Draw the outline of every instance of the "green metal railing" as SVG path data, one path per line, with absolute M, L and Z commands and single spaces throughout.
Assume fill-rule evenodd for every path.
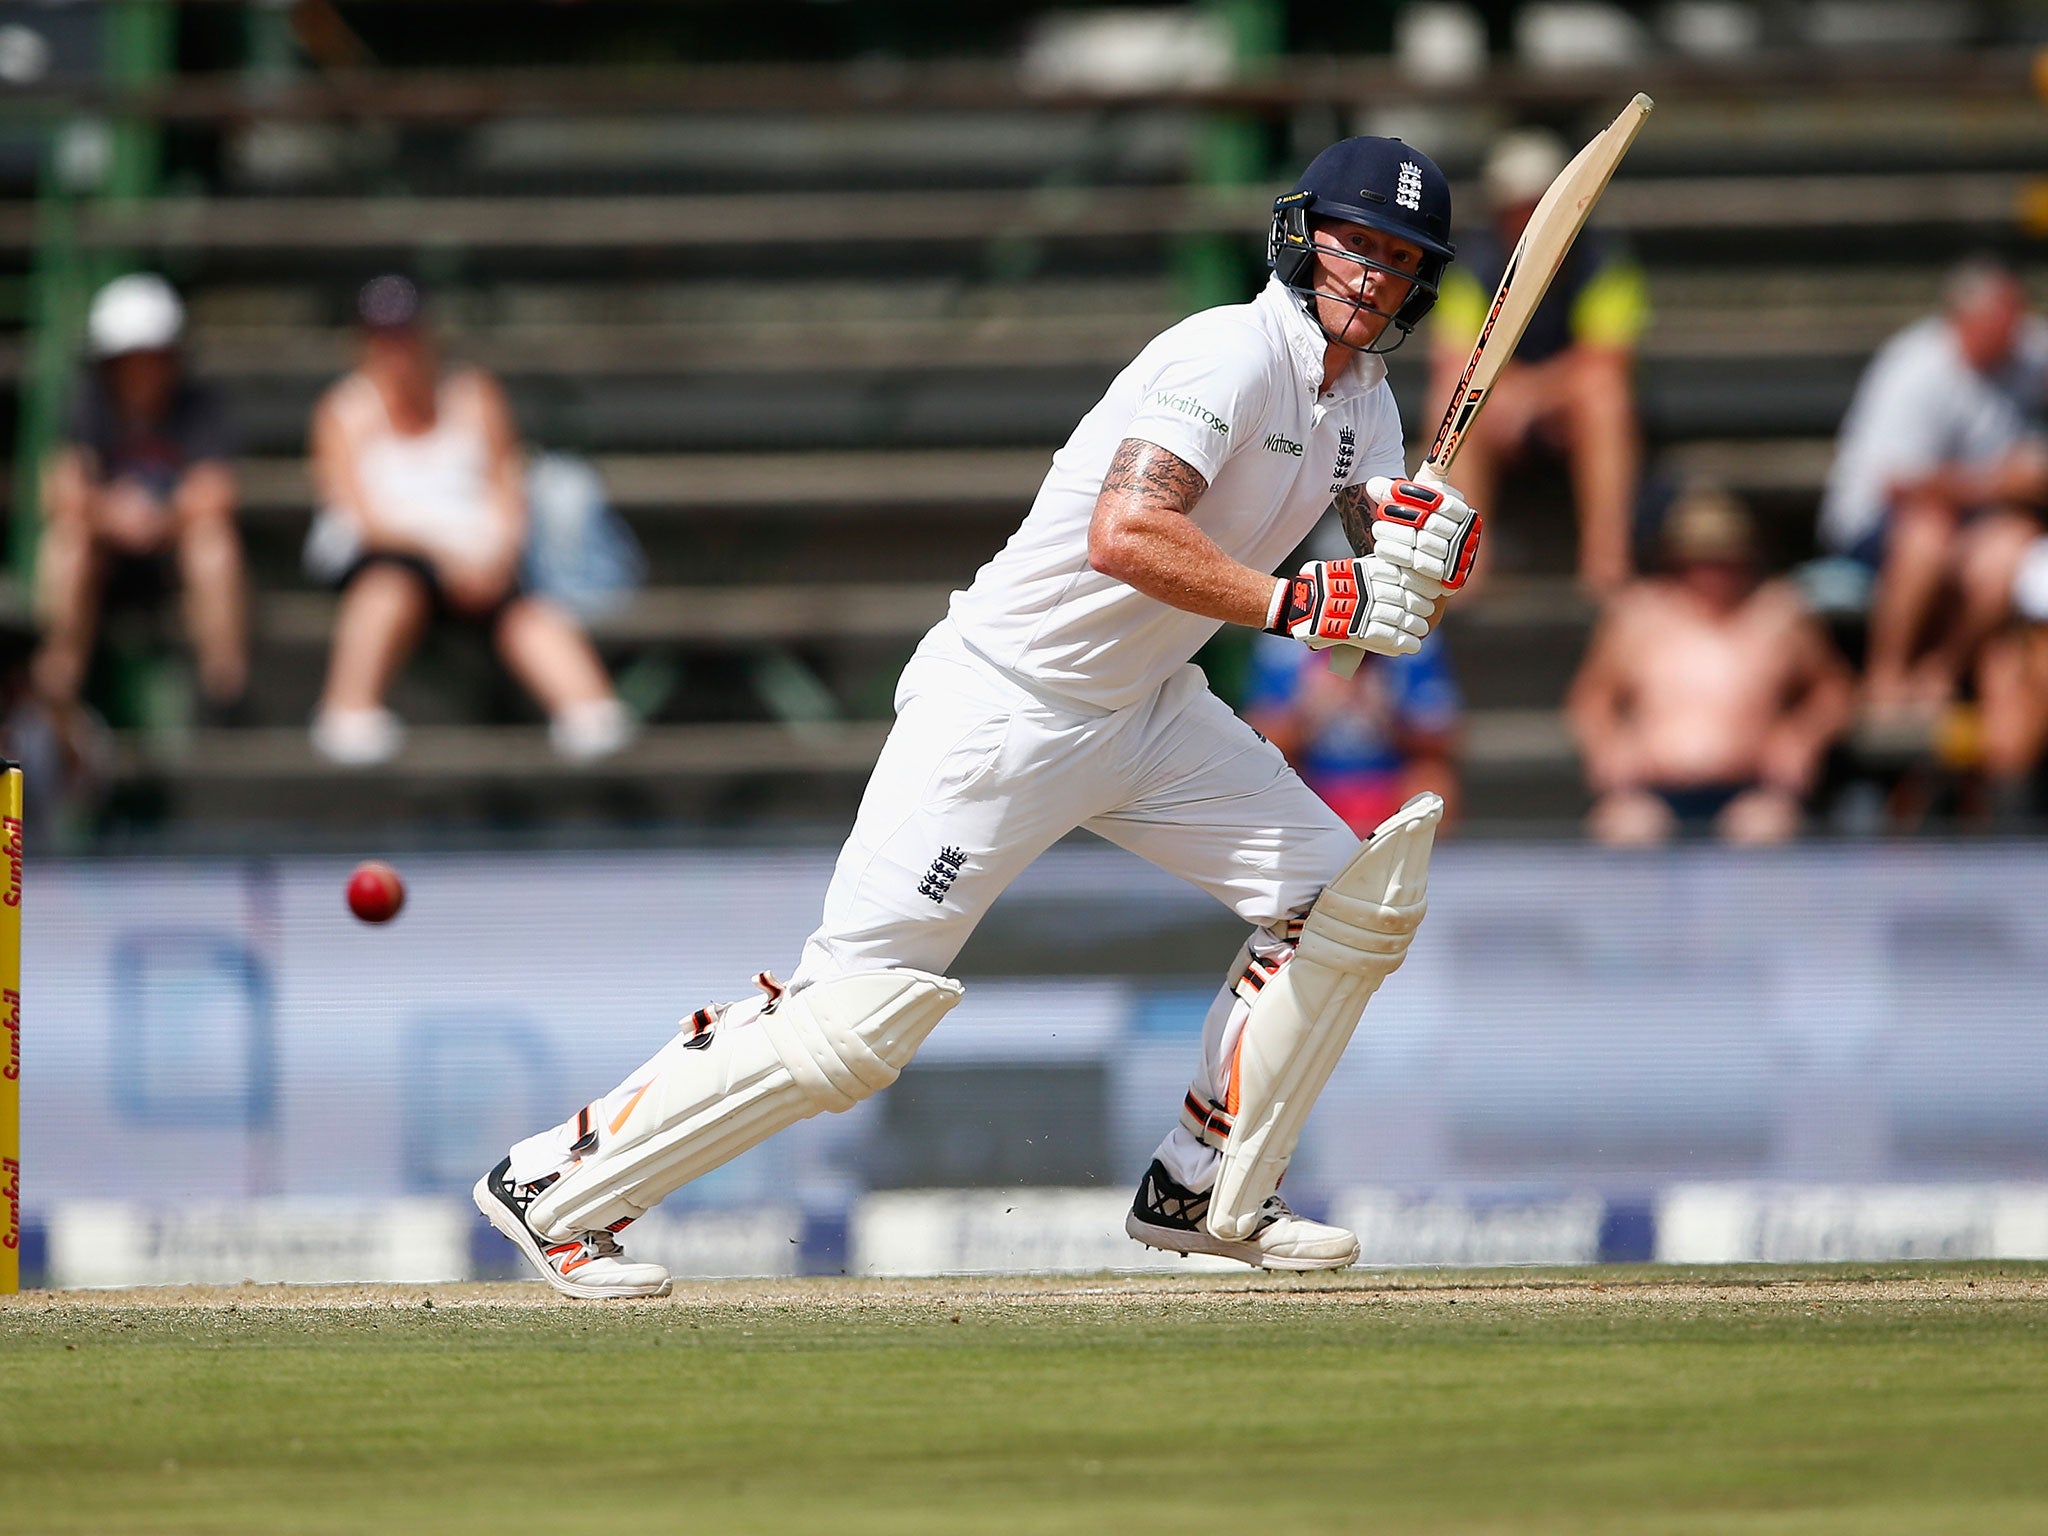
M 40 523 L 40 483 L 43 465 L 59 437 L 86 306 L 95 287 L 133 264 L 123 252 L 82 252 L 75 237 L 81 203 L 132 204 L 154 197 L 161 182 L 161 131 L 154 119 L 116 116 L 112 121 L 78 117 L 50 120 L 39 127 L 43 139 L 36 205 L 36 244 L 24 297 L 24 359 L 6 554 L 9 571 L 24 587 L 32 580 Z M 170 75 L 174 57 L 176 10 L 161 0 L 121 0 L 105 9 L 103 44 L 106 80 L 115 93 L 150 87 Z
M 1266 132 L 1262 119 L 1249 112 L 1217 112 L 1204 118 L 1192 170 L 1195 184 L 1222 190 L 1263 184 L 1269 173 Z M 1246 244 L 1242 238 L 1220 235 L 1193 235 L 1176 242 L 1172 261 L 1184 311 L 1191 312 L 1246 299 Z M 1204 11 L 1217 19 L 1230 37 L 1239 75 L 1249 76 L 1283 55 L 1285 43 L 1285 0 L 1205 0 Z

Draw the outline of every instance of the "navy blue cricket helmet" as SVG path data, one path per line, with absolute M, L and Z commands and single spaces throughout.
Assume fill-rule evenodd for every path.
M 1311 318 L 1317 320 L 1312 276 L 1315 251 L 1309 221 L 1323 219 L 1366 226 L 1415 245 L 1423 253 L 1409 293 L 1391 318 L 1397 336 L 1391 345 L 1368 350 L 1393 350 L 1433 306 L 1444 269 L 1455 253 L 1449 240 L 1451 209 L 1448 181 L 1428 156 L 1397 139 L 1365 136 L 1342 140 L 1315 156 L 1292 191 L 1275 200 L 1268 261 L 1283 284 L 1300 296 Z M 1383 271 L 1395 270 L 1347 251 L 1346 258 Z

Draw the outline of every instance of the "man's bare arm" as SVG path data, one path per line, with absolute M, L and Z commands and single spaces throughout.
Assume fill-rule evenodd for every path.
M 193 465 L 181 476 L 173 492 L 172 505 L 180 525 L 187 528 L 200 525 L 232 526 L 238 500 L 237 482 L 233 467 L 222 459 L 208 459 Z
M 1817 619 L 1808 614 L 1799 619 L 1789 637 L 1790 656 L 1787 672 L 1788 698 L 1783 712 L 1770 727 L 1760 753 L 1764 778 L 1793 794 L 1810 791 L 1828 747 L 1852 724 L 1855 705 L 1855 683 L 1852 675 Z
M 1277 578 L 1235 561 L 1186 515 L 1209 487 L 1204 476 L 1163 447 L 1138 439 L 1125 439 L 1117 449 L 1098 496 L 1088 535 L 1091 568 L 1183 611 L 1255 628 L 1264 627 L 1273 604 Z
M 1582 757 L 1591 786 L 1598 794 L 1632 786 L 1630 738 L 1633 734 L 1626 714 L 1630 684 L 1622 659 L 1629 646 L 1634 609 L 1625 602 L 1610 611 L 1597 625 L 1586 655 L 1570 687 L 1565 702 L 1565 714 Z
M 309 464 L 317 494 L 326 505 L 340 507 L 356 519 L 366 548 L 428 556 L 432 553 L 418 540 L 404 533 L 379 516 L 373 501 L 366 493 L 356 467 L 357 446 L 337 406 L 333 389 L 316 404 L 311 426 Z
M 89 526 L 92 499 L 99 480 L 97 457 L 89 450 L 73 443 L 58 448 L 48 462 L 43 479 L 44 513 L 50 521 L 72 520 L 82 529 Z
M 529 515 L 525 491 L 525 459 L 514 414 L 502 387 L 494 377 L 477 371 L 472 377 L 481 397 L 490 462 L 488 471 L 491 500 L 500 520 L 506 549 L 516 554 L 526 541 Z

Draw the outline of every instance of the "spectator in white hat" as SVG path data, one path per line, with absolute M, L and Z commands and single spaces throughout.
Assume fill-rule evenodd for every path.
M 235 518 L 237 495 L 230 434 L 217 395 L 186 375 L 180 353 L 185 311 L 173 289 L 156 274 L 134 273 L 109 282 L 91 301 L 87 327 L 88 365 L 82 370 L 59 448 L 45 467 L 42 495 L 44 525 L 37 561 L 37 603 L 45 637 L 32 667 L 36 688 L 59 713 L 76 706 L 87 675 L 102 609 L 132 603 L 152 605 L 179 587 L 203 702 L 215 711 L 231 711 L 242 699 L 248 676 L 243 559 Z

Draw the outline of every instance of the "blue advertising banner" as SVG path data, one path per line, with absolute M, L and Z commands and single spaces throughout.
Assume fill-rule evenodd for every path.
M 1742 855 L 1710 848 L 1633 858 L 1578 848 L 1448 846 L 1439 852 L 1428 919 L 1407 965 L 1377 998 L 1308 1133 L 1288 1191 L 1312 1209 L 1346 1201 L 1378 1231 L 1432 1212 L 1347 1191 L 1503 1191 L 1548 1201 L 1544 1241 L 1563 1254 L 1600 1241 L 1600 1213 L 1570 1199 L 1588 1192 L 1637 1210 L 1675 1183 L 1962 1184 L 2048 1179 L 2048 864 L 2030 847 L 1871 846 Z M 383 928 L 355 923 L 341 902 L 347 866 L 331 860 L 44 863 L 30 869 L 25 972 L 23 1208 L 34 1221 L 64 1201 L 458 1197 L 515 1137 L 568 1113 L 621 1078 L 699 1004 L 743 994 L 754 969 L 788 967 L 814 919 L 832 851 L 798 850 L 413 857 L 406 911 Z M 1128 1191 L 1174 1114 L 1192 1067 L 1201 1016 L 1239 933 L 1226 912 L 1117 850 L 1073 844 L 1055 849 L 1017 885 L 961 960 L 967 995 L 896 1089 L 844 1116 L 813 1120 L 678 1195 L 676 1211 L 794 1210 L 805 1222 L 840 1222 L 865 1190 L 1038 1185 Z M 1401 1252 L 1491 1251 L 1463 1237 L 1410 1241 Z

